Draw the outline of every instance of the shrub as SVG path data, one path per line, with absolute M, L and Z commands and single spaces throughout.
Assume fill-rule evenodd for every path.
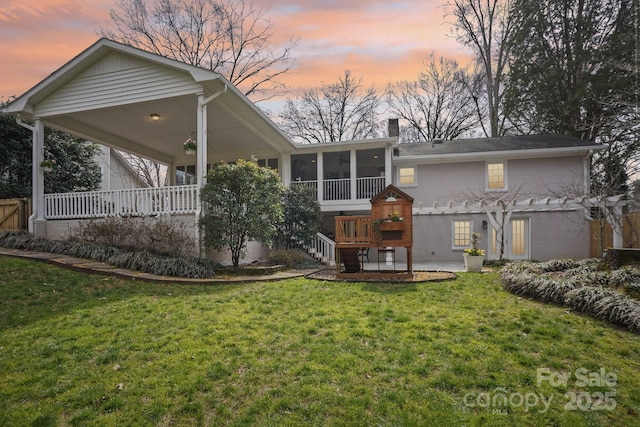
M 278 249 L 270 252 L 267 257 L 268 262 L 284 266 L 286 268 L 303 268 L 314 267 L 318 264 L 307 254 L 299 249 Z
M 631 269 L 624 269 L 613 271 L 601 271 L 602 265 L 598 260 L 591 259 L 577 262 L 575 261 L 559 260 L 536 264 L 528 262 L 510 264 L 501 271 L 501 278 L 504 289 L 520 296 L 533 298 L 545 302 L 564 304 L 576 310 L 587 313 L 597 318 L 625 327 L 631 331 L 640 332 L 640 302 L 622 293 L 617 289 L 623 289 L 631 296 L 636 295 L 636 290 L 640 290 L 639 271 Z
M 113 217 L 83 221 L 73 232 L 71 240 L 88 242 L 100 245 L 122 248 L 127 250 L 148 252 L 156 254 L 183 257 L 192 256 L 195 245 L 194 239 L 187 233 L 185 224 L 177 220 L 162 216 L 155 218 L 129 217 Z
M 587 287 L 583 287 L 567 293 L 565 300 L 566 305 L 582 312 L 588 313 L 597 318 L 624 327 L 629 330 L 636 332 L 640 332 L 640 303 L 614 290 L 591 286 Z
M 173 257 L 154 254 L 146 251 L 129 251 L 110 246 L 97 245 L 93 243 L 74 241 L 55 241 L 34 237 L 26 232 L 5 231 L 0 233 L 0 247 L 60 254 L 107 263 L 114 266 L 148 273 L 163 276 L 190 278 L 210 278 L 215 276 L 215 264 L 207 260 L 196 258 L 189 258 Z

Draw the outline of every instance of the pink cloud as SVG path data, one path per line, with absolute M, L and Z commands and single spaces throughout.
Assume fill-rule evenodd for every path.
M 447 35 L 450 27 L 445 24 L 440 0 L 407 0 L 403 1 L 363 0 L 298 0 L 294 1 L 274 0 L 253 0 L 267 10 L 267 15 L 275 26 L 272 42 L 283 43 L 289 36 L 300 37 L 300 43 L 293 53 L 297 67 L 286 79 L 285 83 L 296 89 L 334 82 L 347 68 L 356 76 L 363 76 L 365 84 L 384 87 L 388 82 L 415 78 L 429 52 L 454 56 L 463 62 L 469 59 L 469 53 Z M 44 2 L 40 0 L 5 0 L 0 7 L 0 51 L 4 54 L 0 66 L 0 100 L 23 93 L 97 40 L 99 28 L 110 26 L 109 11 L 114 5 L 113 0 L 52 0 Z

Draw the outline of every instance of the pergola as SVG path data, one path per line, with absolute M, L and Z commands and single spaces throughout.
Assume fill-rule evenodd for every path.
M 182 144 L 189 136 L 197 140 L 196 171 L 198 189 L 205 185 L 207 165 L 223 160 L 231 161 L 252 156 L 279 159 L 282 181 L 289 183 L 289 154 L 295 146 L 263 113 L 228 81 L 217 73 L 163 57 L 106 39 L 100 39 L 6 107 L 5 112 L 15 115 L 19 123 L 33 132 L 33 214 L 30 220 L 30 230 L 37 235 L 43 235 L 41 228 L 46 231 L 46 220 L 44 216 L 44 172 L 39 166 L 44 157 L 44 127 L 53 128 L 164 164 L 169 167 L 170 184 L 175 184 L 175 165 L 193 164 L 193 157 L 187 157 Z
M 598 196 L 590 197 L 586 196 L 573 198 L 566 197 L 560 198 L 543 198 L 539 199 L 533 198 L 486 201 L 482 200 L 476 201 L 465 201 L 456 205 L 452 200 L 444 205 L 436 202 L 431 206 L 420 206 L 412 211 L 414 215 L 472 214 L 486 214 L 487 219 L 497 233 L 498 246 L 503 240 L 504 226 L 514 213 L 531 212 L 576 211 L 584 210 L 589 218 L 589 209 L 594 208 L 600 209 L 607 223 L 611 225 L 613 232 L 613 248 L 623 248 L 623 233 L 622 226 L 623 208 L 625 201 L 622 195 L 614 196 Z

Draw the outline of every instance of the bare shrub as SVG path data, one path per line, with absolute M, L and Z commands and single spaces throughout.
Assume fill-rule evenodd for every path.
M 155 254 L 182 257 L 192 256 L 196 241 L 187 233 L 185 223 L 166 217 L 161 216 L 156 218 L 126 217 L 113 217 L 84 221 L 74 230 L 70 240 L 81 241 L 120 248 L 135 251 L 145 251 Z

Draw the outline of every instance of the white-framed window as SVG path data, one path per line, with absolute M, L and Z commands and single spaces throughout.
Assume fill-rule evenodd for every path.
M 471 243 L 472 221 L 470 220 L 454 220 L 452 223 L 452 249 L 462 249 L 470 247 Z
M 410 167 L 399 167 L 399 184 L 404 186 L 415 185 L 416 183 L 416 169 L 415 165 Z
M 506 175 L 506 162 L 488 162 L 486 165 L 486 180 L 487 190 L 504 190 L 507 188 Z

